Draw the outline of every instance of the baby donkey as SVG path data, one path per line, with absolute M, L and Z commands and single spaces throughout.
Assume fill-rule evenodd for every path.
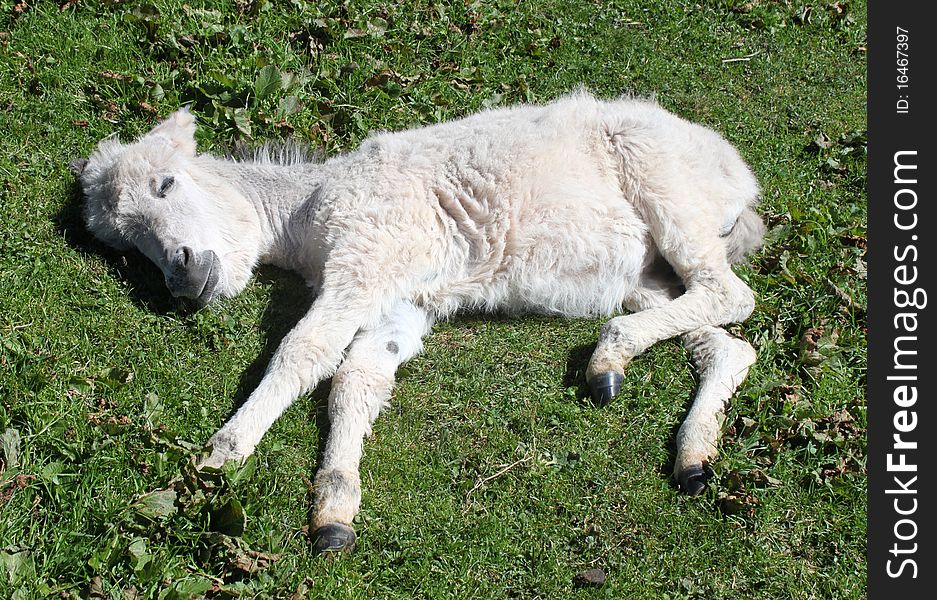
M 255 391 L 211 439 L 207 466 L 248 457 L 283 410 L 326 378 L 333 377 L 328 407 L 331 428 L 315 482 L 314 535 L 319 551 L 352 550 L 356 537 L 351 525 L 361 502 L 359 467 L 363 438 L 391 396 L 397 366 L 421 352 L 421 340 L 437 321 L 463 311 L 612 317 L 603 328 L 585 375 L 596 403 L 604 406 L 621 388 L 626 364 L 656 342 L 683 335 L 701 375 L 697 395 L 677 437 L 674 477 L 686 492 L 697 495 L 706 487 L 706 464 L 716 456 L 722 411 L 755 360 L 753 347 L 720 327 L 747 319 L 754 307 L 754 293 L 730 268 L 761 244 L 764 226 L 754 210 L 759 194 L 757 182 L 732 146 L 712 130 L 683 120 L 649 101 L 631 98 L 603 102 L 581 91 L 550 103 L 484 111 L 460 120 L 399 132 L 373 134 L 356 151 L 319 162 L 268 152 L 244 161 L 196 153 L 194 117 L 185 109 L 175 112 L 134 143 L 124 145 L 112 136 L 100 142 L 90 158 L 72 162 L 85 197 L 83 216 L 91 233 L 114 248 L 137 248 L 161 269 L 171 294 L 204 304 L 242 292 L 258 264 L 271 264 L 298 272 L 318 293 L 312 306 L 282 340 Z

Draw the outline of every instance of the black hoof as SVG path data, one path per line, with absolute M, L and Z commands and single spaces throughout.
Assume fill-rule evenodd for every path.
M 355 549 L 356 541 L 356 535 L 353 529 L 346 525 L 338 523 L 332 523 L 319 527 L 312 535 L 314 542 L 314 547 L 317 553 L 331 553 L 335 552 L 350 553 Z
M 687 468 L 680 473 L 678 478 L 680 485 L 684 492 L 691 496 L 696 496 L 702 493 L 706 489 L 708 480 L 710 479 L 710 475 L 705 470 L 702 465 L 696 465 Z
M 621 389 L 624 378 L 622 374 L 612 371 L 594 375 L 588 382 L 591 390 L 593 401 L 599 407 L 605 407 Z

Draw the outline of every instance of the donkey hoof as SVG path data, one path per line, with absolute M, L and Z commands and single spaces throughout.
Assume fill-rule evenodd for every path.
M 330 523 L 320 527 L 312 534 L 314 541 L 314 547 L 317 553 L 331 553 L 335 552 L 350 553 L 355 549 L 356 543 L 356 535 L 353 529 L 346 525 L 339 523 Z
M 606 406 L 621 389 L 624 378 L 623 374 L 612 371 L 597 374 L 590 378 L 588 382 L 592 393 L 592 397 L 596 405 L 600 408 Z
M 705 470 L 702 465 L 693 465 L 685 469 L 679 473 L 678 478 L 680 485 L 684 492 L 691 496 L 697 496 L 705 490 L 710 476 Z

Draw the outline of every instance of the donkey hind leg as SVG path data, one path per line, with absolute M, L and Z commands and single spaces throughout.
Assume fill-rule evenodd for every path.
M 613 318 L 604 325 L 586 373 L 596 403 L 603 406 L 620 390 L 624 369 L 631 360 L 655 343 L 709 325 L 719 326 L 743 320 L 754 310 L 754 293 L 732 270 L 727 259 L 725 241 L 718 236 L 718 226 L 704 216 L 694 215 L 690 218 L 674 215 L 680 208 L 663 200 L 654 203 L 646 202 L 639 206 L 657 250 L 685 287 L 685 293 L 671 300 L 660 303 L 643 301 L 639 292 L 628 305 L 647 303 L 646 308 L 630 314 Z
M 745 340 L 734 337 L 721 328 L 705 326 L 683 336 L 684 344 L 691 350 L 700 378 L 697 394 L 687 415 L 677 434 L 674 476 L 684 491 L 691 495 L 697 495 L 705 489 L 708 476 L 703 467 L 717 455 L 717 448 L 726 404 L 747 375 L 749 368 L 756 360 L 755 349 Z
M 361 331 L 355 336 L 343 362 L 332 379 L 332 387 L 328 403 L 330 431 L 314 485 L 314 504 L 311 517 L 315 547 L 318 552 L 353 551 L 356 535 L 350 524 L 359 510 L 361 497 L 359 470 L 363 438 L 370 434 L 371 426 L 381 409 L 389 401 L 394 382 L 394 373 L 400 364 L 419 353 L 422 348 L 421 339 L 433 324 L 427 313 L 406 301 L 396 305 L 382 324 L 375 328 Z
M 723 329 L 711 326 L 704 326 L 683 335 L 684 344 L 690 349 L 700 378 L 696 396 L 677 436 L 677 454 L 674 466 L 674 477 L 684 491 L 696 496 L 704 490 L 707 478 L 704 466 L 717 455 L 717 448 L 725 405 L 747 375 L 748 369 L 756 360 L 755 349 L 746 341 L 732 336 Z M 665 305 L 680 293 L 679 281 L 666 265 L 660 261 L 653 265 L 645 280 L 645 284 L 629 302 L 628 309 L 637 311 L 646 310 Z
M 692 331 L 706 325 L 723 325 L 744 320 L 753 310 L 754 300 L 752 291 L 727 267 L 722 272 L 693 277 L 688 284 L 686 293 L 663 305 L 611 319 L 602 328 L 597 346 L 588 365 L 586 375 L 597 404 L 604 405 L 620 390 L 625 367 L 632 359 L 657 342 Z

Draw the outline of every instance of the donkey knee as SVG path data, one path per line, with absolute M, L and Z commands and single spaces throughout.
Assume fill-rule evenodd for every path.
M 744 321 L 751 315 L 755 307 L 755 295 L 752 289 L 731 270 L 726 273 L 719 275 L 707 275 L 691 282 L 688 286 L 688 292 L 692 289 L 702 289 L 711 298 L 714 318 L 710 325 L 725 325 Z
M 367 438 L 370 434 L 370 427 L 384 408 L 388 405 L 394 385 L 394 379 L 381 373 L 356 368 L 348 369 L 340 368 L 332 380 L 332 394 L 330 395 L 328 408 L 330 420 L 334 422 L 342 416 L 353 416 L 366 424 L 364 434 Z

